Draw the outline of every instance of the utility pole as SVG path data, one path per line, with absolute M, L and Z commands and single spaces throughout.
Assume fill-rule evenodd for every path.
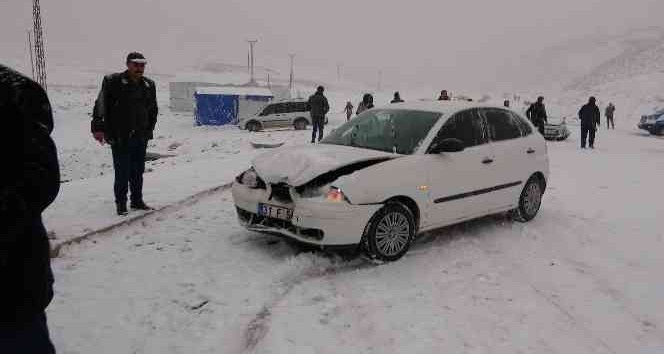
M 247 40 L 247 41 L 250 45 L 250 68 L 251 66 L 250 75 L 250 85 L 256 85 L 256 82 L 254 78 L 254 46 L 257 41 L 258 40 Z
M 337 63 L 337 81 L 340 82 L 341 80 L 341 64 L 339 63 Z
M 46 78 L 46 56 L 43 35 L 43 30 L 41 20 L 40 7 L 39 0 L 33 0 L 33 21 L 35 45 L 36 80 L 45 90 L 47 89 Z
M 33 52 L 33 47 L 32 43 L 31 34 L 30 30 L 27 30 L 28 40 L 28 50 L 30 58 L 31 67 L 32 73 L 32 78 L 34 81 L 35 77 L 35 70 Z
M 289 90 L 293 91 L 292 90 L 294 85 L 294 60 L 295 54 L 289 54 L 290 60 L 290 67 L 289 86 Z
M 377 91 L 381 91 L 381 84 L 382 74 L 382 70 L 378 70 L 378 76 Z

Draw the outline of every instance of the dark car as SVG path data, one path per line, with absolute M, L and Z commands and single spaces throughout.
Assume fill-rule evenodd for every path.
M 664 123 L 664 111 L 660 111 L 650 115 L 645 115 L 641 116 L 641 119 L 637 126 L 640 129 L 648 131 L 650 134 L 657 135 L 664 133 L 662 130 L 662 126 Z M 656 124 L 659 120 L 660 124 Z

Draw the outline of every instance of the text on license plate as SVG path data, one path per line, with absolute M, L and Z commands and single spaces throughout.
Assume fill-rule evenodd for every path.
M 293 210 L 291 209 L 276 206 L 265 204 L 259 203 L 258 206 L 258 212 L 257 210 L 258 215 L 285 220 L 291 220 L 293 215 Z

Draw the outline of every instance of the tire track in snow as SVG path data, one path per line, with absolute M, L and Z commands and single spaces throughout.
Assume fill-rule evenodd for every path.
M 126 219 L 118 223 L 96 230 L 94 230 L 84 234 L 54 245 L 51 250 L 51 258 L 57 258 L 65 247 L 82 242 L 107 233 L 115 231 L 124 227 L 130 227 L 151 217 L 155 217 L 175 212 L 195 204 L 206 198 L 226 191 L 231 188 L 232 182 L 204 190 L 179 201 L 143 213 Z
M 356 260 L 338 263 L 325 266 L 318 266 L 315 264 L 302 269 L 295 269 L 292 273 L 288 274 L 275 282 L 276 286 L 280 287 L 280 291 L 267 303 L 262 308 L 247 325 L 244 336 L 244 343 L 242 353 L 250 353 L 254 351 L 258 345 L 265 337 L 269 331 L 271 320 L 275 310 L 283 299 L 285 299 L 294 288 L 306 282 L 314 280 L 341 274 L 375 266 L 375 264 L 367 261 L 362 258 Z M 313 257 L 320 257 L 314 254 Z

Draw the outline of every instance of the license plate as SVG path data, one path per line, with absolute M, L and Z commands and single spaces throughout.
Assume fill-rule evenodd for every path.
M 265 204 L 259 203 L 258 208 L 258 212 L 257 210 L 258 215 L 279 219 L 284 220 L 291 220 L 293 215 L 293 210 L 291 209 L 276 206 Z

